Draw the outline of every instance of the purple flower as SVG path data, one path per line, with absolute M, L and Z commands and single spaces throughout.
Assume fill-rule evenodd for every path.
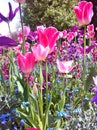
M 6 17 L 2 14 L 0 12 L 0 22 L 4 22 L 3 21 L 8 23 L 8 22 L 12 21 L 19 9 L 20 8 L 16 8 L 14 12 L 12 9 L 12 6 L 10 2 L 8 3 L 9 5 L 9 10 L 8 17 Z
M 92 102 L 97 104 L 97 91 L 96 94 L 92 97 L 91 101 L 92 99 Z
M 8 37 L 4 36 L 1 36 L 0 39 L 0 47 L 13 47 L 18 45 L 18 43 L 12 39 Z

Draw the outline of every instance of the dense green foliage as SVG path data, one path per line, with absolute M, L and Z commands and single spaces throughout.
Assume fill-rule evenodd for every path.
M 27 4 L 24 7 L 24 22 L 26 25 L 30 25 L 30 26 L 32 29 L 36 27 L 38 25 L 46 24 L 47 26 L 51 25 L 57 27 L 59 30 L 66 29 L 74 25 L 75 22 L 76 24 L 76 20 L 75 15 L 73 9 L 74 5 L 76 5 L 78 1 L 79 0 L 27 0 Z

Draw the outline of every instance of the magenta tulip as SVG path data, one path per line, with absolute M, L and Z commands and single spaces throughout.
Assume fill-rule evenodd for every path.
M 73 65 L 72 67 L 73 61 L 72 60 L 68 61 L 59 61 L 57 58 L 57 66 L 60 73 L 66 73 L 66 74 L 72 71 L 73 67 Z
M 45 61 L 45 60 L 48 55 L 50 51 L 49 47 L 47 46 L 48 47 L 44 47 L 44 46 L 40 44 L 37 44 L 33 46 L 32 49 L 34 55 L 38 62 L 39 61 Z
M 59 34 L 58 30 L 54 27 L 48 27 L 48 28 L 41 30 L 43 29 L 38 29 L 38 30 L 37 34 L 38 32 L 39 42 L 40 44 L 45 47 L 49 46 L 50 50 L 50 52 L 52 52 L 55 46 L 56 42 L 56 41 L 58 38 Z
M 19 53 L 17 57 L 17 61 L 21 71 L 26 74 L 30 74 L 34 67 L 35 59 L 35 58 L 32 52 L 28 52 L 24 55 L 21 53 Z
M 74 7 L 74 11 L 76 15 L 78 21 L 80 25 L 88 25 L 91 21 L 93 14 L 93 4 L 90 2 L 84 1 L 82 1 L 77 4 L 79 5 Z

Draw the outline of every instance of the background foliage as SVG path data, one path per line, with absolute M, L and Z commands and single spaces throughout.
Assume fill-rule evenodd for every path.
M 25 5 L 23 9 L 24 13 L 24 22 L 26 25 L 30 25 L 30 26 L 32 29 L 39 25 L 44 24 L 48 25 L 47 26 L 51 25 L 57 27 L 57 29 L 62 30 L 62 29 L 66 29 L 74 25 L 75 22 L 76 24 L 76 20 L 75 15 L 73 11 L 74 4 L 75 5 L 77 5 L 78 0 L 70 0 L 72 1 L 68 0 L 27 0 L 27 4 Z

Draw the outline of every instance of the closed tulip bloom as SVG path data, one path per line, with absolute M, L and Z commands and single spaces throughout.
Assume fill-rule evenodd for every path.
M 45 61 L 45 60 L 48 55 L 50 50 L 48 46 L 46 47 L 45 47 L 40 44 L 37 44 L 33 46 L 32 49 L 34 55 L 38 62 L 39 61 Z
M 15 2 L 20 3 L 22 4 L 26 2 L 26 0 L 14 0 Z
M 72 67 L 73 61 L 72 60 L 68 61 L 59 61 L 57 58 L 57 66 L 60 73 L 66 73 L 66 74 L 72 71 L 73 67 L 73 65 Z
M 76 15 L 78 21 L 80 25 L 88 25 L 91 21 L 93 14 L 93 6 L 92 2 L 82 1 L 77 4 L 79 5 L 74 7 L 74 11 Z
M 24 55 L 21 53 L 18 54 L 17 59 L 18 64 L 21 71 L 26 74 L 30 74 L 34 67 L 35 59 L 35 58 L 32 52 L 28 52 Z
M 38 32 L 39 42 L 40 44 L 45 47 L 49 46 L 50 50 L 50 52 L 52 52 L 55 46 L 56 42 L 56 41 L 58 38 L 59 34 L 58 30 L 54 27 L 50 27 L 46 28 L 42 30 L 43 29 L 38 29 L 38 30 L 37 34 Z

